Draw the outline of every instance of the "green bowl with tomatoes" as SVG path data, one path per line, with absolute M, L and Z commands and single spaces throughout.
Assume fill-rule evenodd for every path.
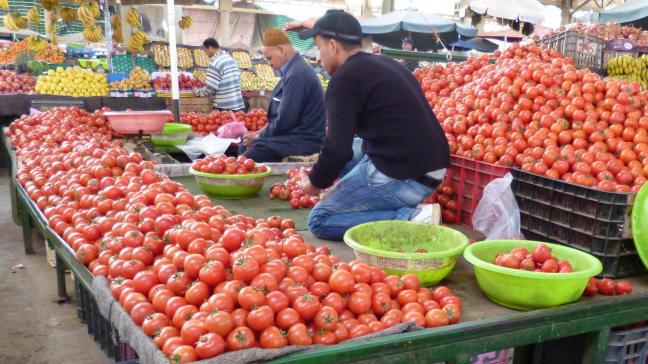
M 591 255 L 576 249 L 556 244 L 544 243 L 550 248 L 553 255 L 560 260 L 568 260 L 574 272 L 566 273 L 551 273 L 530 271 L 505 267 L 493 264 L 498 253 L 502 252 L 506 253 L 515 248 L 525 248 L 531 251 L 542 242 L 522 240 L 489 240 L 472 244 L 465 249 L 464 258 L 473 265 L 475 276 L 480 287 L 489 299 L 496 303 L 513 309 L 525 311 L 553 307 L 577 301 L 582 295 L 590 277 L 598 275 L 602 272 L 602 264 L 598 259 Z
M 194 176 L 199 187 L 206 193 L 220 199 L 244 199 L 256 196 L 263 187 L 266 177 L 271 174 L 271 168 L 266 166 L 267 170 L 261 173 L 239 174 L 217 174 L 200 172 L 190 168 L 189 172 Z
M 344 236 L 344 242 L 353 249 L 358 260 L 370 265 L 383 269 L 389 274 L 399 275 L 412 274 L 416 275 L 423 286 L 435 285 L 447 276 L 455 267 L 457 259 L 462 253 L 468 244 L 468 238 L 460 232 L 444 226 L 405 221 L 389 221 L 372 222 L 358 225 L 348 230 Z

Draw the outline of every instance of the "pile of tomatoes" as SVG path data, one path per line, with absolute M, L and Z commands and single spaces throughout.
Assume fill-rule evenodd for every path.
M 458 211 L 458 204 L 456 192 L 452 186 L 446 181 L 437 187 L 436 191 L 435 191 L 422 202 L 428 204 L 437 203 L 440 205 L 442 213 L 442 221 L 446 223 L 458 223 L 460 220 L 460 211 Z
M 215 206 L 205 195 L 193 195 L 180 184 L 155 171 L 153 162 L 143 160 L 139 153 L 129 153 L 98 126 L 94 116 L 76 109 L 60 108 L 35 116 L 23 116 L 10 127 L 9 137 L 17 148 L 18 164 L 17 179 L 41 210 L 49 225 L 75 252 L 78 259 L 95 275 L 107 277 L 113 295 L 133 320 L 173 362 L 182 363 L 213 357 L 221 353 L 251 348 L 278 348 L 288 345 L 335 344 L 408 321 L 427 328 L 459 322 L 462 301 L 444 286 L 431 290 L 420 286 L 416 275 L 397 277 L 358 261 L 343 263 L 326 248 L 308 245 L 295 230 L 293 221 L 275 216 L 257 220 L 241 215 L 234 215 L 221 206 Z
M 238 175 L 265 173 L 268 169 L 264 164 L 258 164 L 253 160 L 241 155 L 237 157 L 228 157 L 224 155 L 211 155 L 202 159 L 198 159 L 193 162 L 192 167 L 195 170 L 201 172 L 215 174 L 240 174 Z
M 589 280 L 583 295 L 588 296 L 594 296 L 598 294 L 610 296 L 615 295 L 624 295 L 632 293 L 632 282 L 625 280 L 621 280 L 615 281 L 609 278 L 598 279 L 595 277 L 591 277 Z
M 560 260 L 552 255 L 551 249 L 546 244 L 540 243 L 533 248 L 532 252 L 525 248 L 521 247 L 515 248 L 508 252 L 502 252 L 498 253 L 493 263 L 497 265 L 509 268 L 532 271 L 550 273 L 569 273 L 574 271 L 568 260 Z
M 242 112 L 220 111 L 213 111 L 208 114 L 204 114 L 192 112 L 186 113 L 181 113 L 180 119 L 181 123 L 187 124 L 191 125 L 194 132 L 201 133 L 216 133 L 219 127 L 230 122 L 236 121 L 243 122 L 249 131 L 257 131 L 263 128 L 268 123 L 267 114 L 264 109 L 252 109 L 247 114 Z
M 290 201 L 290 205 L 293 209 L 306 208 L 312 208 L 318 203 L 320 198 L 317 196 L 308 196 L 301 188 L 299 170 L 299 168 L 290 168 L 285 174 L 288 179 L 282 183 L 276 183 L 272 185 L 269 191 L 269 199 L 279 199 L 285 201 Z
M 447 135 L 452 154 L 506 166 L 515 166 L 525 171 L 601 190 L 623 192 L 638 191 L 648 176 L 648 92 L 641 92 L 639 84 L 617 80 L 605 79 L 586 69 L 577 70 L 570 59 L 553 50 L 530 45 L 515 44 L 502 53 L 496 52 L 496 61 L 492 65 L 486 56 L 471 59 L 460 64 L 435 65 L 415 71 L 430 104 Z

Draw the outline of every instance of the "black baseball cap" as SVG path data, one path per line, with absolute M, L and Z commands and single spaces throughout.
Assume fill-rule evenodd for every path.
M 338 40 L 342 42 L 354 44 L 362 44 L 362 29 L 358 20 L 352 15 L 342 10 L 329 10 L 321 18 L 317 20 L 312 29 L 305 30 L 299 33 L 299 38 L 304 39 L 313 38 L 318 35 Z
M 413 45 L 413 41 L 412 37 L 408 36 L 402 39 L 402 43 L 406 43 L 412 45 Z

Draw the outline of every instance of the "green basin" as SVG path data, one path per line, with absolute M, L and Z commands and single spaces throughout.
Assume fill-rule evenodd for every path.
M 357 258 L 363 262 L 381 268 L 389 274 L 395 274 L 401 276 L 407 274 L 413 274 L 418 277 L 421 285 L 428 286 L 436 284 L 448 275 L 456 265 L 457 258 L 463 251 L 468 244 L 468 238 L 460 232 L 443 226 L 404 221 L 378 221 L 358 225 L 348 230 L 344 236 L 344 242 L 353 249 Z M 428 253 L 414 253 L 419 249 L 426 249 Z
M 154 145 L 160 147 L 170 147 L 178 145 L 184 144 L 192 130 L 190 125 L 178 123 L 166 123 L 161 133 L 156 135 L 152 135 L 151 139 Z
M 644 265 L 648 270 L 648 182 L 641 189 L 637 195 L 632 208 L 632 233 L 636 249 Z
M 189 172 L 195 176 L 197 183 L 202 190 L 208 194 L 212 195 L 217 198 L 224 199 L 241 199 L 250 198 L 256 196 L 263 186 L 266 177 L 272 172 L 269 166 L 267 171 L 263 173 L 238 175 L 213 174 L 196 171 L 190 168 Z
M 598 259 L 584 252 L 571 248 L 555 244 L 545 243 L 552 250 L 552 254 L 560 260 L 567 259 L 575 271 L 571 273 L 545 273 L 514 269 L 498 266 L 492 263 L 499 252 L 510 252 L 513 248 L 520 247 L 526 248 L 530 251 L 541 242 L 522 240 L 491 240 L 475 243 L 467 247 L 464 252 L 465 259 L 472 264 L 478 284 L 489 299 L 503 306 L 524 311 L 558 306 L 576 301 L 581 297 L 590 277 L 598 275 L 602 270 L 602 265 Z

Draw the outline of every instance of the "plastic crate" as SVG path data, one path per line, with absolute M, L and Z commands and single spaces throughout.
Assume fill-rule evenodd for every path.
M 112 72 L 120 74 L 129 74 L 133 67 L 133 62 L 130 54 L 117 54 L 112 56 Z
M 150 73 L 153 73 L 155 70 L 155 65 L 153 60 L 150 56 L 144 55 L 137 55 L 134 59 L 134 66 L 137 66 L 143 69 L 144 69 Z
M 574 31 L 566 31 L 561 33 L 551 36 L 542 40 L 542 44 L 546 45 L 550 48 L 557 50 L 567 57 L 572 57 L 575 65 L 580 68 L 589 68 L 595 70 L 599 70 L 603 67 L 602 54 L 604 43 L 602 38 Z
M 520 209 L 522 231 L 528 239 L 555 242 L 585 251 L 597 257 L 603 264 L 602 276 L 618 278 L 639 274 L 645 271 L 634 245 L 631 232 L 631 211 L 636 193 L 618 193 L 601 191 L 572 184 L 519 170 L 514 170 L 512 188 Z
M 626 51 L 608 50 L 604 50 L 603 53 L 603 68 L 606 68 L 609 61 L 611 59 L 622 56 L 626 55 L 635 58 L 639 57 L 640 53 L 637 51 Z
M 451 159 L 451 166 L 448 170 L 445 177 L 450 183 L 457 195 L 457 209 L 459 212 L 460 221 L 468 226 L 472 226 L 472 215 L 480 200 L 483 194 L 484 187 L 494 179 L 502 177 L 507 173 L 511 171 L 511 168 L 478 161 L 458 156 L 452 154 Z
M 609 338 L 605 361 L 605 363 L 624 364 L 644 364 L 648 363 L 648 326 L 620 331 L 612 331 Z

